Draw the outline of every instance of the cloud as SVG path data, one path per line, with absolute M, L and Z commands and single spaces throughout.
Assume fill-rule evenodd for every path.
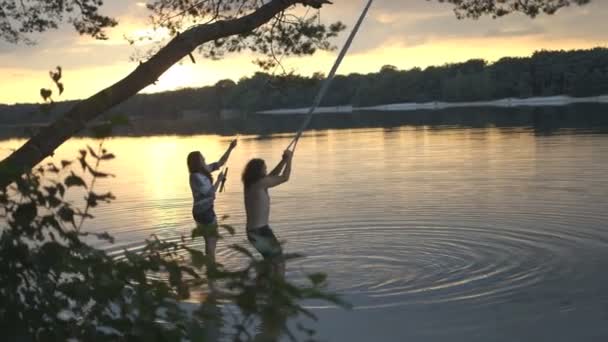
M 604 41 L 604 33 L 608 28 L 608 22 L 604 19 L 608 14 L 608 1 L 595 1 L 584 7 L 573 6 L 560 10 L 557 14 L 550 16 L 540 16 L 534 20 L 519 13 L 496 19 L 485 17 L 475 20 L 470 19 L 458 20 L 453 13 L 453 6 L 449 4 L 423 0 L 409 1 L 397 1 L 381 0 L 374 3 L 370 15 L 360 33 L 352 49 L 353 53 L 365 53 L 373 51 L 380 47 L 396 44 L 405 47 L 431 43 L 435 44 L 450 40 L 511 38 L 542 37 L 547 40 L 588 39 Z M 363 1 L 349 1 L 348 4 L 340 3 L 327 7 L 324 19 L 328 21 L 341 20 L 347 23 L 350 29 L 358 16 L 363 5 Z M 346 33 L 336 42 L 341 45 L 345 39 Z
M 376 70 L 385 63 L 403 66 L 427 65 L 478 57 L 487 58 L 527 53 L 533 49 L 552 48 L 568 48 L 606 44 L 605 33 L 608 29 L 608 1 L 597 0 L 584 7 L 573 6 L 561 10 L 553 16 L 542 15 L 535 19 L 516 14 L 494 20 L 486 17 L 475 20 L 457 20 L 453 12 L 453 6 L 436 0 L 376 0 L 357 38 L 345 63 L 346 70 Z M 7 70 L 20 70 L 18 74 L 28 73 L 26 78 L 39 83 L 48 79 L 48 70 L 60 64 L 76 83 L 79 79 L 104 77 L 102 82 L 93 82 L 86 91 L 107 83 L 129 71 L 135 64 L 127 62 L 134 51 L 122 35 L 137 35 L 150 28 L 147 17 L 150 13 L 143 5 L 143 0 L 126 0 L 122 1 L 107 1 L 101 13 L 118 18 L 119 26 L 108 31 L 109 41 L 97 41 L 87 36 L 79 36 L 69 24 L 62 25 L 58 30 L 50 31 L 33 37 L 39 42 L 36 46 L 16 45 L 0 42 L 0 78 L 17 78 L 16 73 Z M 207 74 L 199 74 L 201 79 L 238 78 L 238 74 L 247 75 L 253 71 L 248 54 L 236 54 L 221 62 L 202 61 L 196 65 Z M 320 13 L 322 22 L 328 22 L 343 21 L 349 27 L 334 42 L 338 47 L 342 45 L 360 13 L 367 0 L 336 0 L 333 5 L 324 7 Z M 320 60 L 331 66 L 335 57 L 335 52 L 305 58 L 306 62 L 318 72 Z M 502 49 L 505 41 L 509 41 L 510 49 Z M 305 59 L 294 60 L 294 65 L 299 65 Z M 238 68 L 233 67 L 235 59 L 240 60 Z M 212 78 L 210 70 L 219 70 Z M 112 77 L 106 77 L 112 69 Z M 309 15 L 317 12 L 311 9 Z
M 535 27 L 516 29 L 491 29 L 486 32 L 485 37 L 519 37 L 537 35 L 546 32 L 545 30 L 540 27 L 535 26 Z

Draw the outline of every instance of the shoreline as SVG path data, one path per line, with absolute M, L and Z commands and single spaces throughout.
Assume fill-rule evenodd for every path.
M 313 114 L 336 114 L 334 113 L 346 114 L 364 111 L 385 111 L 389 112 L 400 111 L 433 110 L 439 110 L 453 108 L 495 107 L 502 108 L 525 107 L 548 107 L 565 106 L 573 104 L 587 103 L 608 104 L 608 95 L 604 95 L 587 97 L 575 97 L 564 95 L 558 95 L 556 96 L 522 98 L 508 98 L 486 101 L 452 102 L 435 101 L 420 103 L 412 102 L 388 104 L 382 105 L 363 107 L 355 107 L 351 105 L 318 107 Z M 276 115 L 307 114 L 311 107 L 304 108 L 284 108 L 254 112 L 254 114 L 265 115 Z

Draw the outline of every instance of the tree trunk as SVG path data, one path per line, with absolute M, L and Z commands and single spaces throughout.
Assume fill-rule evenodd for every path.
M 85 128 L 86 124 L 116 105 L 126 100 L 157 80 L 168 69 L 190 53 L 201 44 L 221 38 L 250 32 L 271 20 L 275 16 L 289 7 L 298 3 L 315 6 L 327 2 L 323 0 L 273 0 L 252 13 L 236 19 L 195 26 L 177 36 L 147 61 L 139 65 L 133 72 L 123 79 L 89 98 L 81 101 L 52 124 L 44 128 L 21 147 L 5 159 L 0 162 L 0 188 L 3 189 L 23 174 L 30 170 L 45 158 L 53 154 L 54 150 L 76 133 Z

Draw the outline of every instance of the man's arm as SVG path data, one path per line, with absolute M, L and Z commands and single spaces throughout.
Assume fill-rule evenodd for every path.
M 222 167 L 227 161 L 232 151 L 237 145 L 237 141 L 236 139 L 232 141 L 231 142 L 228 148 L 224 154 L 215 164 L 216 164 L 218 169 Z
M 270 175 L 265 177 L 261 180 L 259 182 L 260 185 L 265 188 L 271 188 L 279 185 L 288 181 L 290 177 L 291 171 L 293 153 L 287 149 L 284 153 L 282 163 L 284 162 L 284 167 L 280 175 Z
M 279 176 L 285 165 L 286 165 L 287 161 L 285 157 L 283 157 L 279 163 L 276 166 L 268 175 L 269 176 Z

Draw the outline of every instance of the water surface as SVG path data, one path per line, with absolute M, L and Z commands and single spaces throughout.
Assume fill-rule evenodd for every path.
M 328 130 L 309 132 L 298 145 L 291 182 L 272 190 L 272 225 L 279 238 L 286 241 L 285 250 L 308 256 L 288 266 L 288 277 L 296 279 L 307 273 L 322 271 L 329 273 L 332 288 L 356 306 L 351 312 L 323 306 L 314 310 L 322 317 L 318 325 L 322 338 L 333 341 L 604 341 L 608 338 L 608 178 L 608 136 L 570 129 L 543 136 L 528 128 L 457 128 L 400 127 L 390 128 Z M 190 150 L 201 150 L 209 161 L 220 157 L 229 140 L 218 136 L 160 136 L 137 138 L 113 138 L 105 145 L 119 156 L 105 168 L 118 176 L 99 185 L 113 191 L 118 199 L 111 205 L 99 208 L 87 229 L 112 232 L 117 241 L 110 249 L 137 248 L 150 233 L 174 240 L 192 229 L 191 202 L 185 159 Z M 246 241 L 244 234 L 244 214 L 239 174 L 250 157 L 264 157 L 270 164 L 277 163 L 291 135 L 272 135 L 263 139 L 243 135 L 230 161 L 227 191 L 217 197 L 217 213 L 231 215 L 227 222 L 237 227 L 237 236 L 226 239 L 218 248 L 218 261 L 235 268 L 242 261 L 224 245 Z M 57 158 L 72 157 L 89 139 L 73 139 L 57 151 Z M 0 142 L 1 155 L 20 144 L 20 139 Z

